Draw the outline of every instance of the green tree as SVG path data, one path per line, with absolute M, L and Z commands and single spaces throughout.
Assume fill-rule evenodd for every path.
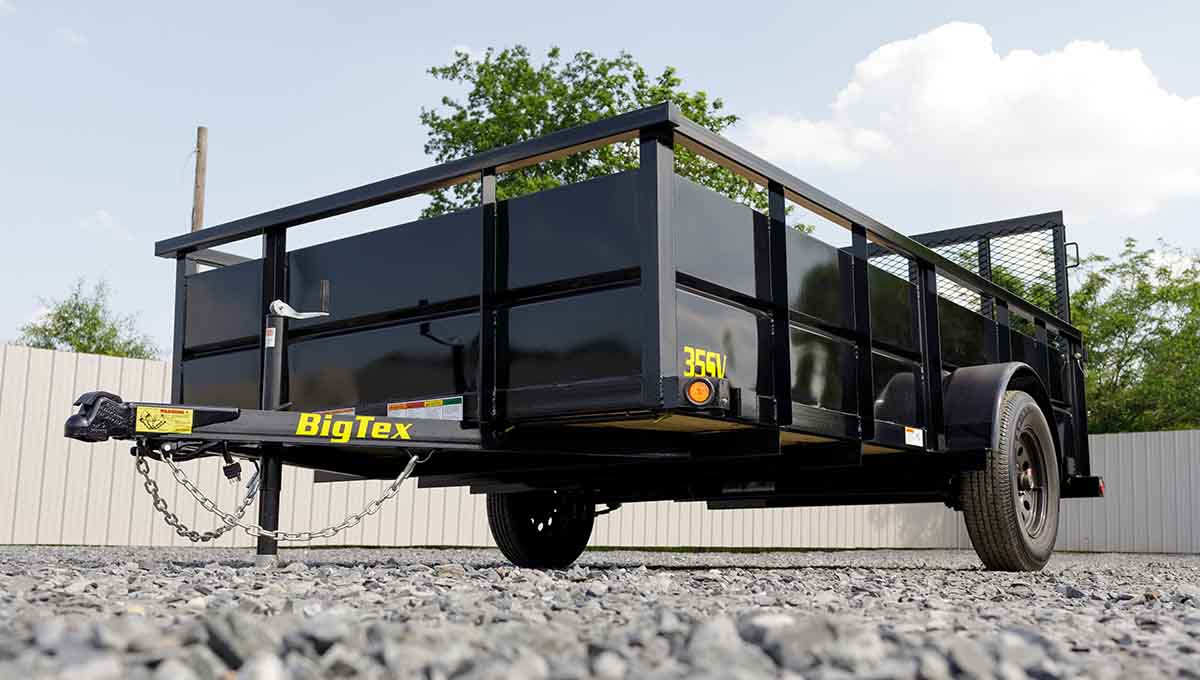
M 465 99 L 442 97 L 440 109 L 422 109 L 420 119 L 430 135 L 424 149 L 441 163 L 667 101 L 675 103 L 686 117 L 715 132 L 721 132 L 739 120 L 737 116 L 725 111 L 722 99 L 712 98 L 703 90 L 685 91 L 675 69 L 669 66 L 653 77 L 626 52 L 609 59 L 584 51 L 565 61 L 558 47 L 550 49 L 542 63 L 534 63 L 527 48 L 519 45 L 498 51 L 490 49 L 477 61 L 461 51 L 450 64 L 428 69 L 435 78 L 467 88 Z M 497 178 L 497 193 L 500 200 L 638 167 L 637 144 L 620 143 L 506 173 Z M 676 172 L 761 211 L 766 209 L 766 194 L 757 186 L 687 150 L 676 147 Z M 432 216 L 477 205 L 477 183 L 467 183 L 434 192 L 423 216 Z
M 1200 427 L 1200 258 L 1164 244 L 1155 249 L 1139 250 L 1136 240 L 1128 239 L 1121 254 L 1115 259 L 1092 255 L 1084 264 L 1084 274 L 1072 297 L 1073 322 L 1082 330 L 1089 353 L 1087 368 L 1087 392 L 1090 433 L 1183 429 Z
M 120 316 L 110 308 L 110 290 L 106 282 L 100 280 L 90 292 L 85 291 L 85 281 L 81 278 L 74 285 L 70 294 L 63 300 L 42 300 L 47 310 L 39 319 L 22 327 L 16 344 L 37 348 L 59 350 L 152 360 L 157 357 L 157 350 L 148 336 L 136 330 L 136 316 Z

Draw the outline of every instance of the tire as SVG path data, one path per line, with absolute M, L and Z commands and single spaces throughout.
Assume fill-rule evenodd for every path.
M 984 469 L 962 473 L 959 502 L 973 547 L 987 569 L 1002 571 L 1039 571 L 1052 555 L 1058 531 L 1060 488 L 1058 461 L 1051 432 L 1044 413 L 1030 394 L 1019 391 L 1007 391 L 1000 409 L 1000 433 L 998 449 L 988 452 Z
M 595 505 L 578 496 L 552 491 L 521 493 L 493 493 L 487 495 L 487 514 L 492 537 L 502 552 L 515 566 L 539 569 L 562 569 L 571 565 L 583 551 L 589 541 L 594 521 Z

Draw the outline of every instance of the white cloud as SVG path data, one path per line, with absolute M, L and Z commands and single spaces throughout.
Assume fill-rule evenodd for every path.
M 1200 96 L 1185 97 L 1164 90 L 1138 50 L 1116 49 L 1100 42 L 1077 41 L 1044 54 L 1022 49 L 999 55 L 986 29 L 976 24 L 950 23 L 911 39 L 889 43 L 875 50 L 855 67 L 853 78 L 834 99 L 830 117 L 818 120 L 772 112 L 749 116 L 739 135 L 748 146 L 783 165 L 861 172 L 877 169 L 897 178 L 898 185 L 940 187 L 942 191 L 988 193 L 996 203 L 1033 207 L 1065 207 L 1075 223 L 1101 216 L 1144 216 L 1173 200 L 1200 197 Z
M 13 11 L 17 8 L 8 0 L 0 0 L 0 12 L 6 12 Z
M 110 213 L 104 209 L 98 209 L 78 220 L 78 226 L 90 235 L 111 239 L 115 238 L 126 241 L 134 241 L 133 234 Z
M 464 45 L 455 45 L 451 51 L 451 61 L 456 60 L 460 54 L 465 54 L 470 62 L 479 62 L 483 61 L 487 54 L 487 49 L 479 49 Z
M 88 44 L 88 39 L 82 34 L 70 28 L 60 28 L 57 32 L 58 37 L 65 43 L 74 47 L 86 47 Z

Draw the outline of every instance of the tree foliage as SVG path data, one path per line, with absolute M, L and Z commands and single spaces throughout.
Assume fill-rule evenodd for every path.
M 16 344 L 37 348 L 143 359 L 157 358 L 157 350 L 148 336 L 136 329 L 136 316 L 120 316 L 110 306 L 110 290 L 106 282 L 100 280 L 89 293 L 85 289 L 85 281 L 81 279 L 74 284 L 71 292 L 64 300 L 42 300 L 47 309 L 41 318 L 22 327 Z
M 1121 254 L 1114 259 L 1093 255 L 1084 264 L 1084 275 L 1072 296 L 1073 321 L 1081 330 L 1090 353 L 1087 365 L 1087 392 L 1090 433 L 1183 429 L 1200 427 L 1200 258 L 1162 244 L 1156 249 L 1139 249 L 1136 240 L 1128 239 Z
M 654 77 L 625 52 L 608 59 L 584 50 L 565 60 L 558 48 L 551 48 L 541 64 L 534 63 L 527 48 L 519 45 L 498 51 L 490 49 L 478 60 L 461 51 L 450 64 L 428 69 L 435 78 L 467 88 L 466 98 L 442 97 L 440 109 L 422 109 L 420 119 L 430 135 L 424 149 L 441 163 L 663 102 L 674 102 L 688 118 L 717 133 L 736 123 L 739 117 L 726 111 L 722 99 L 712 98 L 703 90 L 685 91 L 675 69 L 670 66 Z M 499 175 L 496 195 L 504 199 L 638 167 L 638 151 L 635 143 L 620 143 Z M 766 209 L 766 195 L 757 186 L 683 148 L 676 148 L 676 172 L 761 211 Z M 478 184 L 468 183 L 433 192 L 432 202 L 422 216 L 433 216 L 478 204 Z

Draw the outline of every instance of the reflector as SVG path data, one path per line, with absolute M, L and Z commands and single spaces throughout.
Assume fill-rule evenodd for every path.
M 706 405 L 712 397 L 712 388 L 708 381 L 702 379 L 698 379 L 693 381 L 688 385 L 686 393 L 689 401 L 698 406 Z

